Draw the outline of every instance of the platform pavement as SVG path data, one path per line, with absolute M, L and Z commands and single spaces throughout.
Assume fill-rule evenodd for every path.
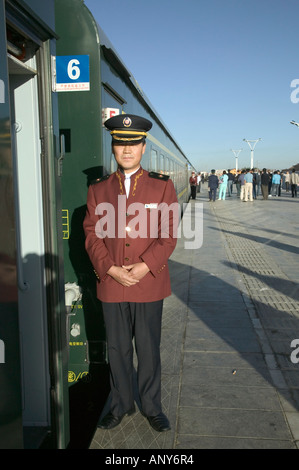
M 161 350 L 162 366 L 162 399 L 163 409 L 169 417 L 173 429 L 165 433 L 155 433 L 138 410 L 132 417 L 126 417 L 118 427 L 110 431 L 96 430 L 89 449 L 296 449 L 299 445 L 299 361 L 299 351 L 290 343 L 299 337 L 299 236 L 299 200 L 282 191 L 282 196 L 264 201 L 260 197 L 252 202 L 243 203 L 234 195 L 224 201 L 208 202 L 206 184 L 189 207 L 195 211 L 192 216 L 186 212 L 182 223 L 188 225 L 195 212 L 199 218 L 203 207 L 203 242 L 201 248 L 185 249 L 186 238 L 181 237 L 169 262 L 172 281 L 172 294 L 164 304 Z

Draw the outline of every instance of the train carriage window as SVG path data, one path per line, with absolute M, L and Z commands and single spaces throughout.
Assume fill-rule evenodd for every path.
M 179 173 L 179 179 L 180 189 L 183 189 L 184 183 L 184 169 L 180 164 Z
M 174 182 L 174 163 L 172 159 L 170 162 L 170 177 Z
M 169 158 L 167 157 L 165 157 L 165 161 L 164 170 L 166 175 L 169 175 Z
M 102 83 L 102 109 L 111 108 L 116 109 L 120 114 L 123 111 L 122 106 L 127 102 L 107 83 Z M 103 157 L 103 174 L 112 173 L 116 171 L 117 167 L 114 157 L 112 153 L 111 144 L 111 138 L 110 134 L 103 125 L 103 149 L 102 153 Z
M 151 163 L 150 161 L 151 166 L 151 170 L 155 172 L 157 172 L 157 151 L 155 149 L 151 149 Z
M 164 173 L 164 155 L 162 154 L 160 154 L 159 169 L 160 173 Z
M 113 155 L 111 155 L 110 164 L 110 174 L 114 173 L 117 169 L 117 164 L 115 159 Z
M 175 186 L 174 173 L 174 164 L 173 160 L 170 160 L 169 163 L 169 176 L 172 181 L 173 181 L 173 182 Z
M 181 167 L 178 163 L 177 170 L 177 174 L 178 186 L 180 189 L 181 185 Z

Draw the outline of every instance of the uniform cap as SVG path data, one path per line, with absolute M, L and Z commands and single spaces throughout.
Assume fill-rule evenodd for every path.
M 152 128 L 152 122 L 143 117 L 130 114 L 120 114 L 109 119 L 104 123 L 105 127 L 109 130 L 112 137 L 113 143 L 132 144 L 137 144 L 145 140 L 148 131 Z

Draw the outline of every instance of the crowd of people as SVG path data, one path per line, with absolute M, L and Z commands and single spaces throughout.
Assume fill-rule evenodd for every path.
M 299 184 L 299 177 L 294 168 L 291 172 L 287 171 L 283 172 L 278 170 L 272 171 L 265 168 L 263 170 L 253 169 L 244 169 L 234 173 L 230 170 L 224 170 L 221 175 L 216 175 L 216 171 L 213 169 L 207 179 L 208 183 L 209 199 L 210 202 L 215 202 L 218 189 L 218 200 L 224 200 L 228 197 L 232 197 L 234 185 L 235 185 L 237 197 L 243 202 L 252 201 L 261 194 L 262 198 L 266 200 L 270 197 L 277 197 L 281 196 L 281 189 L 283 185 L 287 193 L 290 192 L 292 197 L 297 197 L 297 187 Z M 205 182 L 204 174 L 192 172 L 189 182 L 191 190 L 191 195 L 192 199 L 196 199 L 196 193 L 200 191 L 200 186 Z

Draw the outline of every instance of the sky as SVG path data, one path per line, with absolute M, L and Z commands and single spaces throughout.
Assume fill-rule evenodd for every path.
M 238 157 L 238 168 L 250 167 L 251 159 L 249 144 L 242 139 L 251 140 L 263 139 L 255 145 L 253 166 L 261 168 L 286 169 L 299 162 L 299 127 L 290 124 L 291 119 L 299 123 L 299 0 L 108 0 L 84 0 L 87 6 L 123 61 L 186 156 L 198 171 L 208 171 L 212 168 L 221 169 L 236 168 L 236 158 L 232 150 L 241 150 Z

